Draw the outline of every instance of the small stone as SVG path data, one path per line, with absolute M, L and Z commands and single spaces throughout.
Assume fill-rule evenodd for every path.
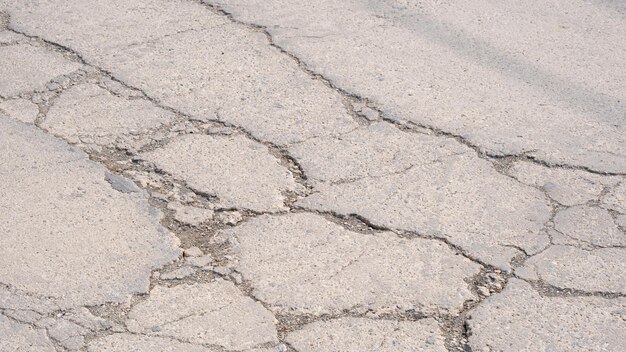
M 200 208 L 196 207 L 183 205 L 178 202 L 172 202 L 168 205 L 168 209 L 174 210 L 174 216 L 175 220 L 181 223 L 188 224 L 194 226 L 196 226 L 204 222 L 213 218 L 213 211 L 209 209 Z M 180 198 L 179 196 L 176 198 Z
M 228 268 L 223 266 L 217 266 L 213 267 L 212 271 L 219 274 L 223 276 L 227 276 L 231 273 L 231 269 Z
M 478 286 L 477 289 L 479 293 L 483 296 L 489 296 L 491 293 L 489 289 L 487 287 L 483 286 Z
M 230 277 L 234 280 L 236 284 L 241 284 L 243 281 L 243 277 L 240 273 L 234 272 L 230 274 Z
M 219 222 L 228 225 L 235 225 L 242 221 L 243 217 L 241 213 L 237 211 L 224 211 L 216 213 L 216 217 Z
M 106 172 L 105 175 L 105 180 L 110 184 L 112 188 L 120 192 L 125 193 L 131 193 L 140 192 L 141 190 L 135 183 L 128 179 L 123 177 Z
M 199 257 L 203 255 L 203 253 L 201 249 L 195 246 L 193 246 L 183 251 L 183 255 L 186 257 Z
M 211 263 L 213 259 L 211 255 L 209 254 L 199 257 L 186 257 L 185 259 L 187 264 L 197 267 L 203 267 Z
M 189 276 L 194 274 L 196 271 L 196 269 L 186 266 L 179 268 L 160 275 L 160 279 L 167 280 L 182 279 Z

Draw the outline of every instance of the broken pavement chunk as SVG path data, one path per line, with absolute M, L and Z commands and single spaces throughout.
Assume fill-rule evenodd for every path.
M 9 99 L 11 100 L 0 101 L 0 111 L 2 111 L 10 117 L 28 124 L 34 124 L 36 119 L 39 112 L 38 106 L 30 101 L 25 99 Z
M 599 207 L 581 206 L 575 206 L 559 211 L 554 218 L 554 229 L 559 232 L 555 235 L 566 238 L 560 238 L 558 242 L 567 244 L 579 241 L 584 243 L 596 246 L 626 246 L 626 233 L 619 229 L 617 225 L 608 211 Z
M 444 238 L 464 249 L 468 254 L 494 266 L 507 270 L 511 269 L 510 260 L 520 253 L 519 248 L 530 254 L 540 251 L 550 243 L 543 226 L 549 219 L 551 210 L 547 199 L 541 192 L 497 172 L 489 161 L 479 158 L 475 152 L 452 139 L 432 136 L 408 134 L 393 128 L 373 125 L 359 131 L 355 131 L 339 138 L 321 138 L 303 143 L 292 148 L 294 155 L 303 159 L 301 164 L 306 174 L 317 180 L 331 182 L 318 184 L 314 193 L 297 201 L 295 205 L 310 209 L 333 212 L 343 215 L 356 214 L 379 226 Z M 332 185 L 337 180 L 349 181 Z
M 389 352 L 404 351 L 439 352 L 447 351 L 444 341 L 444 337 L 436 321 L 431 318 L 413 321 L 374 320 L 370 319 L 346 317 L 327 321 L 319 321 L 306 325 L 301 329 L 289 333 L 286 340 L 299 352 L 365 351 Z
M 135 135 L 171 122 L 175 117 L 173 113 L 158 107 L 146 100 L 140 99 L 126 99 L 112 94 L 108 91 L 94 84 L 82 84 L 70 88 L 62 93 L 50 109 L 42 125 L 44 129 L 71 142 L 87 141 L 102 145 L 113 143 L 118 137 Z
M 542 188 L 551 198 L 557 202 L 567 206 L 579 205 L 598 198 L 603 191 L 604 187 L 613 185 L 619 182 L 619 178 L 614 176 L 603 176 L 585 171 L 581 170 L 557 168 L 553 168 L 525 161 L 514 162 L 508 172 L 517 179 L 526 184 Z
M 185 135 L 176 138 L 166 146 L 145 154 L 144 157 L 175 177 L 186 182 L 193 189 L 217 196 L 221 205 L 226 208 L 233 207 L 263 212 L 285 210 L 283 192 L 294 192 L 302 188 L 295 181 L 289 170 L 280 164 L 278 159 L 271 155 L 267 147 L 249 139 L 242 135 L 225 136 L 209 135 Z
M 46 297 L 63 308 L 100 304 L 107 302 L 124 302 L 131 294 L 146 292 L 151 270 L 169 262 L 178 256 L 177 241 L 159 222 L 161 212 L 151 207 L 141 193 L 122 193 L 114 190 L 105 179 L 105 168 L 91 161 L 85 153 L 29 125 L 0 116 L 0 153 L 4 159 L 0 166 L 0 216 L 2 245 L 0 249 L 0 281 L 19 290 Z
M 154 288 L 147 299 L 133 307 L 128 316 L 127 326 L 131 332 L 153 336 L 170 337 L 198 344 L 218 345 L 229 350 L 238 350 L 250 348 L 265 343 L 278 343 L 277 333 L 274 324 L 276 319 L 261 304 L 243 295 L 232 283 L 218 279 L 208 284 L 180 285 L 171 288 L 160 286 Z
M 543 252 L 528 259 L 521 268 L 515 270 L 520 277 L 532 280 L 540 279 L 547 284 L 561 288 L 572 289 L 590 292 L 605 292 L 626 294 L 626 280 L 623 279 L 626 272 L 626 249 L 620 248 L 602 248 L 591 250 L 585 250 L 570 246 L 552 246 Z
M 0 78 L 0 97 L 8 97 L 30 92 L 44 87 L 46 83 L 57 76 L 69 73 L 78 69 L 83 65 L 68 60 L 60 53 L 40 46 L 36 46 L 29 44 L 20 44 L 9 46 L 0 46 Z
M 623 315 L 626 310 L 626 298 L 607 299 L 598 297 L 559 297 L 541 296 L 526 282 L 516 279 L 511 279 L 502 293 L 489 297 L 470 313 L 470 318 L 467 323 L 470 331 L 469 343 L 473 351 L 491 351 L 495 352 L 516 351 L 547 351 L 562 352 L 621 351 L 626 340 L 626 320 Z
M 160 337 L 136 335 L 127 333 L 120 333 L 94 339 L 88 345 L 88 352 L 120 352 L 124 351 L 143 352 L 215 352 L 215 350 L 205 347 L 188 343 L 181 342 L 174 339 Z
M 32 326 L 18 323 L 0 314 L 0 351 L 33 352 L 53 352 L 57 351 L 52 342 L 47 338 L 45 330 L 33 328 Z
M 297 213 L 281 216 L 263 215 L 224 232 L 233 243 L 233 253 L 239 259 L 234 268 L 252 285 L 254 295 L 277 311 L 310 314 L 336 313 L 349 309 L 382 313 L 388 310 L 404 312 L 412 310 L 426 312 L 445 310 L 452 313 L 460 311 L 465 301 L 475 299 L 465 280 L 478 273 L 481 267 L 453 251 L 444 244 L 434 240 L 401 238 L 392 233 L 363 234 L 350 231 L 318 215 L 307 213 Z

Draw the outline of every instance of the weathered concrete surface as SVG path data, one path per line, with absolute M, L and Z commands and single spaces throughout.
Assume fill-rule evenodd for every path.
M 44 34 L 50 39 L 75 49 L 90 62 L 95 63 L 168 105 L 199 118 L 220 119 L 246 128 L 258 138 L 281 144 L 304 140 L 311 137 L 345 132 L 357 126 L 345 109 L 341 97 L 317 80 L 313 80 L 291 59 L 268 45 L 265 37 L 260 33 L 232 24 L 222 16 L 215 15 L 199 4 L 190 1 L 178 0 L 174 2 L 160 0 L 157 5 L 147 5 L 140 1 L 116 1 L 105 4 L 91 3 L 69 3 L 67 11 L 74 14 L 71 19 L 55 11 L 53 2 L 40 1 L 11 7 L 11 25 L 28 33 Z M 84 30 L 75 31 L 77 18 Z M 136 21 L 145 17 L 150 21 Z M 233 67 L 232 62 L 242 63 Z
M 461 136 L 491 154 L 528 154 L 550 162 L 584 166 L 600 171 L 626 173 L 626 87 L 626 40 L 621 29 L 625 24 L 624 14 L 599 2 L 559 1 L 547 5 L 542 1 L 520 2 L 463 1 L 425 2 L 396 0 L 374 1 L 360 0 L 340 1 L 292 1 L 206 0 L 222 6 L 240 20 L 265 26 L 277 44 L 296 55 L 314 71 L 324 75 L 341 88 L 372 100 L 392 119 L 412 121 Z
M 621 177 L 602 176 L 579 170 L 573 170 L 553 168 L 547 168 L 543 166 L 527 162 L 515 162 L 509 170 L 509 174 L 524 183 L 530 185 L 540 188 L 552 199 L 557 202 L 566 206 L 580 205 L 598 199 L 605 188 L 613 186 L 620 182 Z
M 33 103 L 25 99 L 13 99 L 0 102 L 0 112 L 2 112 L 6 115 L 14 119 L 21 121 L 25 123 L 33 124 L 35 122 L 37 115 L 39 111 L 38 107 Z
M 53 344 L 46 336 L 45 330 L 41 329 L 36 329 L 31 326 L 15 322 L 0 314 L 0 351 L 23 352 L 55 352 L 56 350 Z
M 282 312 L 294 311 L 312 314 L 335 313 L 348 309 L 378 313 L 393 312 L 445 310 L 458 313 L 465 301 L 475 299 L 464 280 L 478 273 L 481 267 L 461 256 L 457 256 L 444 244 L 432 240 L 416 239 L 404 239 L 388 232 L 368 235 L 352 232 L 317 215 L 303 213 L 281 216 L 262 216 L 225 233 L 233 243 L 233 251 L 239 258 L 235 269 L 251 282 L 255 297 L 271 305 L 272 309 Z
M 516 274 L 524 278 L 535 280 L 541 279 L 545 283 L 558 287 L 593 292 L 626 293 L 626 282 L 623 277 L 626 270 L 626 248 L 603 248 L 592 250 L 585 250 L 569 246 L 552 246 L 545 251 L 527 260 L 523 266 L 516 270 Z
M 229 350 L 239 350 L 249 348 L 266 343 L 278 343 L 273 316 L 259 303 L 242 295 L 233 283 L 219 280 L 208 284 L 182 285 L 170 288 L 158 286 L 152 290 L 148 299 L 134 307 L 128 315 L 129 319 L 126 324 L 131 332 L 157 336 L 169 337 L 197 344 L 217 345 Z
M 440 138 L 414 133 L 402 132 L 389 123 L 375 123 L 367 127 L 361 128 L 334 138 L 314 138 L 295 145 L 289 148 L 291 155 L 297 159 L 304 169 L 306 175 L 314 182 L 331 183 L 347 183 L 366 178 L 376 178 L 405 172 L 415 166 L 434 164 L 445 162 L 446 158 L 457 155 L 464 155 L 473 156 L 473 151 L 451 138 Z
M 212 352 L 216 350 L 201 346 L 177 341 L 172 339 L 160 337 L 153 337 L 129 334 L 121 333 L 123 334 L 114 334 L 97 339 L 91 342 L 88 347 L 88 352 L 108 352 L 119 351 L 148 352 Z
M 554 229 L 566 237 L 560 241 L 569 240 L 573 240 L 596 246 L 626 246 L 626 233 L 619 229 L 613 218 L 609 212 L 599 207 L 580 206 L 576 206 L 558 212 L 554 218 Z
M 507 287 L 501 294 L 489 298 L 480 306 L 472 312 L 468 322 L 471 335 L 469 340 L 472 350 L 485 351 L 619 351 L 626 340 L 626 321 L 624 317 L 626 302 L 625 298 L 609 299 L 594 297 L 541 297 L 529 284 L 512 278 Z
M 601 199 L 602 205 L 607 208 L 613 210 L 622 214 L 626 214 L 626 181 L 622 180 L 622 182 L 611 190 L 608 194 Z
M 413 157 L 411 166 L 398 173 L 391 172 L 384 176 L 357 179 L 352 182 L 335 184 L 322 184 L 317 187 L 317 192 L 297 202 L 302 207 L 345 214 L 359 214 L 376 225 L 445 238 L 465 249 L 469 254 L 492 265 L 506 269 L 510 268 L 510 260 L 519 253 L 518 247 L 529 253 L 535 253 L 548 245 L 548 238 L 543 229 L 550 216 L 550 209 L 544 195 L 535 189 L 523 185 L 495 171 L 488 161 L 478 158 L 474 153 L 464 152 L 461 146 L 452 146 L 452 150 L 443 153 L 441 145 L 432 139 L 427 143 L 412 142 L 399 148 L 396 159 L 401 157 L 405 150 L 418 150 L 427 156 L 418 159 Z M 315 175 L 332 172 L 334 165 L 353 162 L 360 173 L 367 173 L 368 168 L 384 169 L 394 165 L 395 161 L 387 163 L 361 155 L 356 150 L 369 150 L 376 147 L 375 138 L 367 135 L 346 148 L 334 141 L 321 141 L 322 147 L 312 146 L 307 152 L 328 148 L 353 152 L 332 152 L 334 159 L 321 157 L 304 159 L 303 168 Z M 481 182 L 488 177 L 489 183 Z M 402 135 L 401 131 L 392 135 Z
M 67 60 L 61 53 L 50 51 L 40 46 L 27 44 L 21 44 L 10 46 L 0 46 L 0 62 L 4 62 L 0 67 L 0 97 L 9 97 L 32 91 L 36 89 L 43 89 L 48 81 L 57 76 L 69 73 L 81 67 L 80 64 Z
M 104 167 L 87 160 L 87 154 L 30 126 L 0 116 L 0 149 L 3 161 L 0 165 L 0 234 L 2 238 L 0 249 L 0 282 L 37 295 L 50 297 L 62 307 L 104 303 L 108 301 L 123 302 L 131 293 L 146 292 L 151 269 L 169 262 L 178 255 L 175 238 L 159 224 L 159 212 L 148 205 L 143 195 L 119 193 L 105 181 Z
M 275 352 L 317 350 L 579 351 L 617 350 L 624 345 L 626 204 L 625 119 L 626 43 L 620 29 L 626 26 L 626 8 L 616 1 L 476 1 L 350 0 L 346 1 L 134 0 L 0 0 L 0 309 L 0 350 L 177 351 L 222 351 Z
M 103 145 L 114 143 L 117 137 L 136 135 L 144 133 L 149 129 L 158 127 L 171 121 L 174 115 L 170 112 L 156 107 L 151 103 L 144 100 L 129 100 L 116 96 L 104 89 L 93 84 L 86 84 L 72 87 L 61 94 L 49 111 L 42 127 L 55 135 L 63 138 L 73 143 L 93 143 Z
M 288 169 L 280 164 L 278 159 L 270 154 L 268 148 L 241 135 L 227 137 L 223 136 L 188 135 L 177 138 L 162 148 L 146 154 L 145 158 L 176 177 L 186 181 L 189 186 L 195 189 L 218 197 L 221 205 L 226 208 L 235 207 L 260 211 L 275 211 L 285 209 L 285 192 L 294 192 L 301 188 L 295 181 Z
M 342 318 L 324 322 L 316 322 L 306 326 L 302 329 L 288 334 L 287 341 L 297 350 L 302 352 L 315 351 L 321 352 L 332 351 L 446 351 L 443 337 L 436 321 L 432 319 L 402 322 L 356 318 Z

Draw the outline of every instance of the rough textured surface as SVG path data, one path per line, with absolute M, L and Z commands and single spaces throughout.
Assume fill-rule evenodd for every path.
M 544 191 L 554 200 L 566 206 L 580 205 L 599 198 L 605 187 L 613 186 L 619 182 L 620 178 L 607 176 L 602 176 L 579 170 L 574 170 L 550 168 L 528 162 L 515 162 L 509 170 L 510 174 L 522 182 L 540 188 Z
M 0 102 L 0 111 L 4 112 L 8 116 L 17 120 L 21 121 L 25 123 L 33 124 L 35 122 L 37 115 L 39 111 L 38 107 L 33 103 L 25 99 L 13 99 Z
M 176 139 L 164 147 L 146 154 L 145 158 L 176 177 L 185 180 L 190 187 L 208 194 L 217 196 L 223 208 L 237 207 L 259 211 L 273 211 L 285 209 L 283 192 L 295 191 L 299 188 L 288 169 L 280 165 L 278 159 L 271 155 L 266 147 L 240 135 L 228 137 L 222 136 L 188 135 Z M 170 158 L 175 154 L 177 158 Z
M 297 350 L 302 352 L 315 351 L 319 352 L 330 351 L 423 351 L 447 351 L 444 345 L 443 337 L 436 321 L 432 319 L 426 319 L 413 322 L 400 322 L 381 320 L 374 320 L 358 318 L 342 318 L 325 322 L 318 322 L 307 325 L 301 330 L 288 334 L 287 341 Z
M 0 177 L 3 181 L 0 185 L 0 230 L 3 244 L 0 248 L 0 282 L 34 294 L 53 297 L 63 307 L 125 300 L 128 294 L 146 291 L 150 270 L 175 258 L 178 254 L 174 239 L 159 223 L 159 212 L 148 205 L 142 195 L 131 196 L 114 190 L 104 179 L 104 170 L 101 166 L 89 161 L 84 153 L 43 133 L 35 128 L 0 116 L 0 149 L 4 159 L 0 166 Z M 134 236 L 127 236 L 130 231 Z
M 228 235 L 234 243 L 234 251 L 240 258 L 236 268 L 252 285 L 254 295 L 259 299 L 272 305 L 274 309 L 285 312 L 292 311 L 315 314 L 340 312 L 345 309 L 354 309 L 379 313 L 389 310 L 407 311 L 411 310 L 424 311 L 447 310 L 455 312 L 460 310 L 464 301 L 475 298 L 467 287 L 464 280 L 479 272 L 479 266 L 460 256 L 456 256 L 446 245 L 431 240 L 415 239 L 402 239 L 391 233 L 383 233 L 367 235 L 349 231 L 316 215 L 310 214 L 293 214 L 286 216 L 263 216 L 229 231 Z
M 335 138 L 317 138 L 308 140 L 289 148 L 290 152 L 300 163 L 304 169 L 307 176 L 316 181 L 330 183 L 345 183 L 365 178 L 379 178 L 383 176 L 404 172 L 413 167 L 444 162 L 450 156 L 465 154 L 471 156 L 474 152 L 451 138 L 437 138 L 431 136 L 402 132 L 389 123 L 375 123 L 365 128 L 360 128 L 354 131 Z
M 229 350 L 239 350 L 270 342 L 278 343 L 274 323 L 274 317 L 260 304 L 247 297 L 243 296 L 233 284 L 222 279 L 208 284 L 182 285 L 170 288 L 158 286 L 153 289 L 148 299 L 134 307 L 129 314 L 128 328 L 133 332 L 157 336 L 171 337 L 199 344 L 218 345 Z
M 88 352 L 120 352 L 124 351 L 143 352 L 212 352 L 216 350 L 201 346 L 161 337 L 153 337 L 129 334 L 115 334 L 97 339 L 91 342 L 88 347 Z
M 496 172 L 487 161 L 478 158 L 472 153 L 451 154 L 432 162 L 418 163 L 403 172 L 375 178 L 367 178 L 348 183 L 318 186 L 318 192 L 300 200 L 296 204 L 304 207 L 344 214 L 360 214 L 376 225 L 446 238 L 472 255 L 488 263 L 506 269 L 510 268 L 509 262 L 519 251 L 512 246 L 521 248 L 530 253 L 537 252 L 548 244 L 548 237 L 542 230 L 549 217 L 549 209 L 546 198 L 538 191 L 524 186 Z M 304 164 L 305 170 L 330 168 L 333 164 L 327 159 L 319 158 L 309 165 Z M 358 141 L 360 148 L 369 148 L 369 137 Z M 437 144 L 423 146 L 416 144 L 420 147 L 437 149 L 441 153 Z M 492 182 L 486 183 L 480 181 L 488 177 Z M 362 158 L 361 162 L 368 164 L 368 158 Z M 431 149 L 419 149 L 423 152 Z
M 66 59 L 59 52 L 52 52 L 40 46 L 34 46 L 27 44 L 22 44 L 13 46 L 0 46 L 0 62 L 4 63 L 0 68 L 0 77 L 4 77 L 0 81 L 0 96 L 8 97 L 17 95 L 37 89 L 42 89 L 48 81 L 60 75 L 66 74 L 78 69 L 81 65 Z
M 403 0 L 266 0 L 0 0 L 0 350 L 105 352 L 130 351 L 254 352 L 400 350 L 423 351 L 613 351 L 625 346 L 626 150 L 626 36 L 626 6 L 621 1 Z
M 191 225 L 196 226 L 204 222 L 213 218 L 214 212 L 209 209 L 198 208 L 191 206 L 186 206 L 179 203 L 172 202 L 168 206 L 168 208 L 174 211 L 174 218 L 178 221 L 182 223 Z
M 346 112 L 340 96 L 300 70 L 295 62 L 275 49 L 267 46 L 263 35 L 233 24 L 190 1 L 159 1 L 157 8 L 135 0 L 131 1 L 117 1 L 106 4 L 71 4 L 68 10 L 85 18 L 79 22 L 86 27 L 79 32 L 74 30 L 75 22 L 52 10 L 52 3 L 40 2 L 14 8 L 15 26 L 29 32 L 45 31 L 48 36 L 80 51 L 85 57 L 111 71 L 169 105 L 200 118 L 219 119 L 242 126 L 260 138 L 282 144 L 306 139 L 315 136 L 345 132 L 357 126 Z M 115 23 L 113 30 L 104 30 L 111 21 Z M 149 21 L 136 21 L 135 18 L 149 18 Z M 46 20 L 32 23 L 44 15 Z M 242 63 L 235 67 L 231 66 L 232 61 Z M 201 71 L 189 68 L 203 66 Z M 106 15 L 92 16 L 104 11 Z M 97 17 L 96 21 L 86 18 Z M 153 80 L 156 75 L 162 79 Z M 158 23 L 157 29 L 152 23 Z
M 51 341 L 46 337 L 45 330 L 41 329 L 36 329 L 31 326 L 21 324 L 11 320 L 0 314 L 0 351 L 23 352 L 55 352 L 56 350 Z
M 626 233 L 618 228 L 610 213 L 602 208 L 583 206 L 576 206 L 561 211 L 554 217 L 554 227 L 559 233 L 564 235 L 571 240 L 577 240 L 589 244 L 599 246 L 626 246 Z
M 523 4 L 513 1 L 495 2 L 484 0 L 444 1 L 435 3 L 403 0 L 291 1 L 207 0 L 220 4 L 239 19 L 266 26 L 277 44 L 295 54 L 313 70 L 324 75 L 341 88 L 371 99 L 391 118 L 432 126 L 463 137 L 486 151 L 497 154 L 527 153 L 550 162 L 580 165 L 602 171 L 626 173 L 626 124 L 623 118 L 626 111 L 626 89 L 623 83 L 626 78 L 626 40 L 619 29 L 624 25 L 623 13 L 597 2 L 559 1 L 546 5 L 542 0 Z
M 622 181 L 620 184 L 615 187 L 601 200 L 604 206 L 609 209 L 616 211 L 622 214 L 626 214 L 626 181 Z
M 108 58 L 106 67 L 118 73 L 129 82 L 161 100 L 166 104 L 196 117 L 220 120 L 241 126 L 258 138 L 278 144 L 284 144 L 301 141 L 315 136 L 335 134 L 348 131 L 358 126 L 347 113 L 338 94 L 326 88 L 323 83 L 311 79 L 290 59 L 264 43 L 266 38 L 260 33 L 253 33 L 241 27 L 228 24 L 209 32 L 187 32 L 163 39 L 156 48 L 152 45 L 140 45 L 112 53 Z M 210 61 L 211 65 L 201 70 L 189 70 L 202 64 L 197 60 Z M 236 69 L 229 65 L 234 61 L 242 63 Z M 160 75 L 165 79 L 151 80 L 155 75 Z
M 519 276 L 533 280 L 540 279 L 546 283 L 561 288 L 566 288 L 592 292 L 599 292 L 626 293 L 626 282 L 624 278 L 626 267 L 624 260 L 626 256 L 626 249 L 620 248 L 603 248 L 589 251 L 567 246 L 554 246 L 526 261 L 516 272 Z
M 520 280 L 512 279 L 503 293 L 487 299 L 482 305 L 472 312 L 469 321 L 471 350 L 483 351 L 619 351 L 626 340 L 626 321 L 623 317 L 626 306 L 626 298 L 608 299 L 593 297 L 542 297 L 528 284 Z
M 143 133 L 148 129 L 158 127 L 170 121 L 173 117 L 172 113 L 156 107 L 148 101 L 142 100 L 129 100 L 116 96 L 94 84 L 86 84 L 73 87 L 64 92 L 55 102 L 42 126 L 53 134 L 75 143 L 80 142 L 86 143 L 109 144 L 115 141 L 116 137 Z

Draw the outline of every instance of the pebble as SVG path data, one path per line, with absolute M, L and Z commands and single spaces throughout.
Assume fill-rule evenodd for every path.
M 217 266 L 213 268 L 213 272 L 217 273 L 221 275 L 226 276 L 230 274 L 231 272 L 232 271 L 228 268 L 223 266 Z
M 216 213 L 216 217 L 218 221 L 224 224 L 231 225 L 235 225 L 240 222 L 241 222 L 243 218 L 242 214 L 237 211 L 226 211 L 222 212 Z
M 491 294 L 489 289 L 487 287 L 483 286 L 478 286 L 477 289 L 479 293 L 483 296 L 489 296 Z
M 198 267 L 203 267 L 207 265 L 212 262 L 212 256 L 208 254 L 203 256 L 197 257 L 199 256 L 193 257 L 186 257 L 186 263 L 193 266 Z
M 193 246 L 183 251 L 183 255 L 186 257 L 199 257 L 203 255 L 203 254 L 202 250 L 195 246 Z
M 186 266 L 185 266 L 160 275 L 160 278 L 165 280 L 182 279 L 195 273 L 196 269 Z

